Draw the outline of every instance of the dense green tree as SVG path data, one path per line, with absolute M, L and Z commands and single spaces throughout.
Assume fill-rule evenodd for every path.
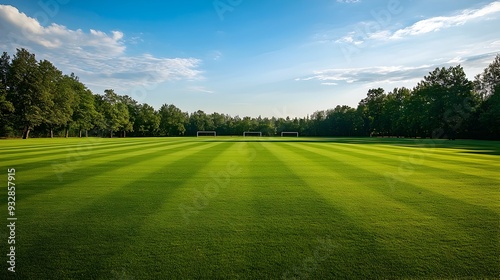
M 493 62 L 489 64 L 487 68 L 484 69 L 483 73 L 479 74 L 475 77 L 474 85 L 476 90 L 483 100 L 485 100 L 491 95 L 495 92 L 496 88 L 500 85 L 500 54 L 497 54 Z
M 137 136 L 155 136 L 158 131 L 160 124 L 160 117 L 159 113 L 155 111 L 153 107 L 145 103 L 137 106 L 137 114 L 135 118 L 134 125 L 134 130 Z
M 65 127 L 66 131 L 65 135 L 67 136 L 67 125 L 72 121 L 73 110 L 75 99 L 75 93 L 72 86 L 73 82 L 72 78 L 65 75 L 63 76 L 61 71 L 56 68 L 52 63 L 46 60 L 44 60 L 39 62 L 39 68 L 41 80 L 40 83 L 40 90 L 46 91 L 51 101 L 47 103 L 47 110 L 43 112 L 44 120 L 44 124 L 46 124 L 49 129 L 51 138 L 53 137 L 55 128 L 60 127 Z
M 479 116 L 479 121 L 484 130 L 480 136 L 482 138 L 500 140 L 500 85 L 498 85 L 493 92 L 484 102 L 480 108 L 481 112 Z
M 73 114 L 69 123 L 68 126 L 72 126 L 77 129 L 79 137 L 82 137 L 82 132 L 84 131 L 86 136 L 88 136 L 88 131 L 94 127 L 99 121 L 98 120 L 103 117 L 96 110 L 96 104 L 95 97 L 90 90 L 85 87 L 74 74 L 69 75 L 71 86 L 74 93 L 74 97 L 73 108 L 72 107 Z
M 10 100 L 9 102 L 7 95 L 8 91 L 7 82 L 7 76 L 9 72 L 10 66 L 10 56 L 4 51 L 0 59 L 0 136 L 7 135 L 12 129 L 12 123 L 11 121 L 12 117 L 12 113 L 14 113 L 14 106 Z
M 198 131 L 204 131 L 213 130 L 214 128 L 213 120 L 204 112 L 202 110 L 198 110 L 198 111 L 191 113 L 189 116 L 188 126 L 187 131 L 189 135 L 196 135 L 197 130 Z
M 473 83 L 467 79 L 462 67 L 458 66 L 446 68 L 437 68 L 422 80 L 413 91 L 420 97 L 419 102 L 423 105 L 420 112 L 425 116 L 423 125 L 426 136 L 430 136 L 434 138 L 444 138 L 455 139 L 456 135 L 464 128 L 464 122 L 469 116 L 473 107 L 476 106 L 473 90 Z
M 42 88 L 41 83 L 42 80 L 35 55 L 29 52 L 25 49 L 18 49 L 16 54 L 12 60 L 9 72 L 7 77 L 8 95 L 8 100 L 12 102 L 16 111 L 15 122 L 23 128 L 23 139 L 29 138 L 30 131 L 44 122 L 44 112 L 49 111 L 52 102 L 50 92 Z
M 411 90 L 404 88 L 396 88 L 391 92 L 389 92 L 386 96 L 384 103 L 382 115 L 384 116 L 382 124 L 384 130 L 388 136 L 402 136 L 406 135 L 409 124 L 408 120 L 405 115 L 409 102 L 409 98 L 411 94 Z
M 359 104 L 357 109 L 363 120 L 363 131 L 368 135 L 382 135 L 385 133 L 383 125 L 383 109 L 385 97 L 384 89 L 380 88 L 375 89 L 370 89 L 367 94 L 367 97 L 361 100 Z
M 362 120 L 354 108 L 344 105 L 342 106 L 338 105 L 332 110 L 327 110 L 326 122 L 328 123 L 329 127 L 329 136 L 355 136 L 358 134 L 358 130 L 361 129 L 362 124 Z
M 172 104 L 168 105 L 169 104 L 165 104 L 160 107 L 158 114 L 160 118 L 160 122 L 159 127 L 160 135 L 165 136 L 181 136 L 185 134 L 186 130 L 186 125 L 188 121 L 187 113 L 182 112 L 179 108 Z
M 114 132 L 122 131 L 122 136 L 125 137 L 125 132 L 132 130 L 132 125 L 130 121 L 129 113 L 127 105 L 123 102 L 121 97 L 115 93 L 113 89 L 106 89 L 103 97 L 100 110 L 102 110 L 104 116 L 105 122 L 105 126 L 108 131 L 111 138 L 113 137 Z

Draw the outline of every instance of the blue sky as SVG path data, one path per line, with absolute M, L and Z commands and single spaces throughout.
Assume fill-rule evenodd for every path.
M 191 112 L 200 109 L 208 113 L 217 112 L 243 116 L 303 117 L 317 110 L 333 108 L 337 105 L 356 106 L 370 88 L 381 87 L 389 91 L 396 87 L 413 87 L 430 71 L 437 67 L 461 64 L 471 79 L 485 68 L 500 51 L 500 1 L 444 0 L 440 1 L 392 0 L 299 0 L 289 1 L 268 0 L 120 1 L 41 0 L 37 1 L 1 1 L 0 6 L 0 50 L 14 54 L 16 48 L 23 47 L 35 53 L 38 59 L 48 59 L 66 74 L 73 72 L 95 93 L 101 93 L 108 88 L 158 108 L 165 103 L 174 104 L 183 110 Z

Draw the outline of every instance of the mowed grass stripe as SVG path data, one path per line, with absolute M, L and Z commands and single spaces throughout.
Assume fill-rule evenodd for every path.
M 435 174 L 439 180 L 444 177 L 450 180 L 457 181 L 457 184 L 467 184 L 471 181 L 477 181 L 484 182 L 485 191 L 490 192 L 492 188 L 496 189 L 500 182 L 500 178 L 495 175 L 499 172 L 491 172 L 480 169 L 465 167 L 459 164 L 448 164 L 417 158 L 411 158 L 411 156 L 401 157 L 396 158 L 385 153 L 381 153 L 361 150 L 356 147 L 340 144 L 335 146 L 329 145 L 324 146 L 320 149 L 342 154 L 340 158 L 344 158 L 348 160 L 347 162 L 351 161 L 363 160 L 362 165 L 367 167 L 392 166 L 392 169 L 385 169 L 383 174 L 389 181 L 400 180 L 405 180 L 416 172 L 425 172 L 427 177 L 429 174 Z M 319 146 L 307 143 L 302 146 L 317 147 Z M 447 169 L 440 167 L 446 165 Z
M 54 188 L 49 188 L 45 186 L 37 186 L 44 191 L 31 196 L 26 195 L 25 191 L 26 187 L 23 190 L 23 202 L 32 205 L 49 201 L 55 197 L 60 197 L 64 198 L 56 207 L 54 210 L 59 209 L 64 210 L 67 205 L 73 205 L 75 209 L 81 204 L 86 205 L 92 200 L 108 193 L 112 191 L 124 181 L 128 181 L 135 180 L 154 171 L 156 166 L 147 164 L 150 162 L 155 162 L 158 157 L 162 162 L 161 166 L 171 163 L 188 156 L 193 153 L 199 152 L 210 147 L 216 143 L 209 143 L 200 145 L 166 146 L 152 150 L 147 150 L 143 151 L 142 157 L 131 157 L 127 154 L 122 154 L 122 157 L 116 159 L 117 165 L 109 169 L 104 169 L 99 166 L 86 165 L 90 169 L 86 172 L 78 172 L 69 180 L 61 182 Z M 163 178 L 172 175 L 164 170 L 160 173 L 154 175 Z M 26 212 L 26 215 L 38 215 L 38 210 L 33 213 Z M 126 159 L 133 159 L 133 161 L 126 161 Z M 95 171 L 94 168 L 98 168 L 99 172 Z
M 333 172 L 316 160 L 304 157 L 293 148 L 287 148 L 284 143 L 277 145 L 264 145 L 271 153 L 290 169 L 290 173 L 295 175 L 308 186 L 309 191 L 320 196 L 329 206 L 331 213 L 326 212 L 319 216 L 325 218 L 325 223 L 320 222 L 319 224 L 332 230 L 333 241 L 340 246 L 325 265 L 322 275 L 326 271 L 335 277 L 344 278 L 372 278 L 378 275 L 388 273 L 395 277 L 415 275 L 417 271 L 413 263 L 400 256 L 398 252 L 385 245 L 366 223 L 366 214 L 362 208 L 367 202 L 382 201 L 390 206 L 404 208 L 400 203 L 388 200 L 384 201 L 385 197 L 361 184 L 347 180 L 343 172 Z M 400 218 L 404 220 L 409 215 L 416 214 L 411 210 L 399 212 Z M 333 223 L 327 223 L 330 215 L 338 221 Z M 393 213 L 384 213 L 388 217 L 393 217 Z M 307 207 L 316 207 L 313 203 Z M 298 146 L 303 144 L 292 143 Z M 385 264 L 380 266 L 375 264 Z
M 83 179 L 95 177 L 101 180 L 101 184 L 105 184 L 111 177 L 123 177 L 123 174 L 114 172 L 116 170 L 133 162 L 147 164 L 147 162 L 157 157 L 163 156 L 162 152 L 171 153 L 184 150 L 189 147 L 195 147 L 201 145 L 194 142 L 188 142 L 182 144 L 174 145 L 170 145 L 162 143 L 158 143 L 154 145 L 135 147 L 128 149 L 122 148 L 118 150 L 113 150 L 114 154 L 107 156 L 89 155 L 87 160 L 83 160 L 67 169 L 59 170 L 55 170 L 50 166 L 41 167 L 28 172 L 21 168 L 17 168 L 18 175 L 17 178 L 23 181 L 22 197 L 26 198 L 73 184 L 80 187 Z M 0 202 L 1 205 L 7 202 Z M 104 174 L 110 174 L 109 177 Z M 60 171 L 60 173 L 55 172 Z
M 364 168 L 360 168 L 359 172 L 351 172 L 357 169 L 353 166 L 349 166 L 352 176 L 349 181 L 358 181 L 366 186 L 385 195 L 391 200 L 395 200 L 421 214 L 417 215 L 413 214 L 408 216 L 415 218 L 420 216 L 429 220 L 420 223 L 421 227 L 414 228 L 408 232 L 419 232 L 424 238 L 418 237 L 415 244 L 432 242 L 436 244 L 426 244 L 436 248 L 442 248 L 442 252 L 436 253 L 439 257 L 431 262 L 426 261 L 420 264 L 427 266 L 432 265 L 427 270 L 440 272 L 440 277 L 467 275 L 474 276 L 491 275 L 499 270 L 495 265 L 497 261 L 493 258 L 481 259 L 482 255 L 495 256 L 499 254 L 500 234 L 498 226 L 499 215 L 490 208 L 470 204 L 460 199 L 444 196 L 429 189 L 409 183 L 399 186 L 396 191 L 390 191 L 386 188 L 380 188 L 380 183 L 377 183 L 377 171 L 369 171 Z M 326 155 L 322 156 L 321 151 L 317 151 L 317 156 L 310 155 L 311 149 L 302 146 L 293 149 L 295 153 L 302 150 L 305 157 L 314 158 L 318 156 L 329 157 Z M 383 208 L 392 209 L 388 199 L 365 202 L 380 204 Z M 396 223 L 400 223 L 405 218 L 389 215 L 388 218 L 397 218 L 386 229 L 397 229 Z M 427 252 L 420 252 L 419 260 L 427 260 L 429 256 Z M 374 219 L 383 219 L 378 211 Z M 358 194 L 366 196 L 368 191 L 364 190 Z M 412 250 L 419 250 L 418 245 L 407 253 L 411 255 Z M 337 172 L 339 168 L 332 168 L 332 172 Z M 374 207 L 370 205 L 369 210 L 373 211 Z M 365 173 L 363 176 L 357 175 L 361 172 Z M 403 240 L 412 240 L 411 236 Z M 457 267 L 452 268 L 453 262 Z M 427 269 L 422 265 L 421 270 Z M 373 215 L 372 211 L 367 215 Z
M 154 152 L 154 148 L 160 148 L 173 149 L 184 146 L 197 145 L 193 142 L 183 142 L 176 144 L 171 144 L 167 142 L 157 142 L 138 145 L 129 145 L 109 146 L 101 150 L 90 150 L 84 153 L 76 154 L 63 151 L 50 157 L 44 157 L 32 162 L 26 159 L 24 163 L 10 164 L 26 174 L 42 174 L 50 180 L 64 181 L 72 172 L 76 172 L 82 169 L 85 169 L 90 166 L 111 164 L 121 160 L 126 156 L 128 157 L 148 153 L 149 151 Z M 26 182 L 30 182 L 29 178 L 25 178 Z M 33 178 L 37 180 L 42 178 Z
M 387 156 L 387 154 L 377 154 L 369 152 L 364 152 L 352 147 L 346 148 L 342 145 L 334 145 L 326 144 L 320 146 L 312 144 L 303 144 L 301 148 L 312 147 L 307 151 L 319 154 L 329 154 L 331 158 L 338 159 L 354 167 L 362 169 L 374 173 L 369 173 L 368 176 L 383 176 L 386 180 L 385 185 L 392 189 L 397 186 L 408 181 L 416 180 L 420 183 L 422 177 L 427 182 L 433 182 L 430 184 L 419 184 L 423 187 L 427 186 L 432 187 L 432 191 L 448 196 L 455 197 L 457 193 L 459 199 L 468 198 L 468 203 L 491 206 L 498 197 L 498 192 L 500 184 L 496 179 L 481 175 L 480 171 L 476 174 L 463 173 L 459 170 L 449 169 L 445 172 L 440 168 L 435 168 L 435 165 L 429 166 L 417 161 L 410 160 L 404 162 L 398 155 L 398 158 Z M 440 188 L 434 186 L 449 185 L 452 181 L 454 188 Z M 461 169 L 458 163 L 454 168 Z
M 301 145 L 300 149 L 304 149 L 309 153 L 315 153 L 319 155 L 326 156 L 330 159 L 341 162 L 348 165 L 352 168 L 360 169 L 356 176 L 366 176 L 372 178 L 386 178 L 385 188 L 379 188 L 382 190 L 392 190 L 408 183 L 457 200 L 463 200 L 467 203 L 480 205 L 485 204 L 489 207 L 496 205 L 495 201 L 498 196 L 499 185 L 497 183 L 481 176 L 472 176 L 468 174 L 463 174 L 458 171 L 449 170 L 445 173 L 440 170 L 433 167 L 421 166 L 421 168 L 406 174 L 398 174 L 399 168 L 388 172 L 387 170 L 391 168 L 391 161 L 381 160 L 371 155 L 368 160 L 361 156 L 351 155 L 357 153 L 352 151 L 342 154 L 344 148 L 340 145 L 337 150 L 332 150 L 330 145 L 328 151 L 317 146 Z M 450 185 L 450 182 L 453 188 L 441 187 Z M 394 175 L 397 180 L 393 180 L 392 175 Z M 358 160 L 362 164 L 357 164 Z M 341 150 L 340 156 L 338 150 Z M 393 159 L 397 162 L 399 160 Z
M 391 155 L 400 155 L 405 157 L 405 160 L 412 160 L 416 161 L 425 160 L 439 160 L 440 162 L 464 165 L 475 168 L 496 170 L 494 169 L 500 166 L 500 164 L 494 155 L 490 155 L 474 154 L 464 149 L 443 149 L 436 145 L 431 146 L 427 145 L 419 145 L 417 144 L 413 147 L 408 146 L 403 148 L 396 145 L 378 145 L 375 144 L 371 145 L 366 145 L 366 150 L 377 151 Z
M 76 146 L 72 145 L 60 147 L 56 149 L 50 149 L 47 151 L 26 152 L 25 154 L 20 153 L 16 156 L 5 156 L 5 162 L 12 165 L 16 164 L 17 165 L 22 164 L 27 162 L 31 165 L 39 162 L 50 161 L 56 164 L 68 164 L 68 162 L 77 160 L 91 153 L 95 155 L 100 154 L 98 153 L 105 154 L 110 152 L 110 148 L 118 149 L 122 147 L 129 148 L 137 146 L 142 146 L 146 147 L 149 145 L 153 145 L 156 143 L 164 143 L 165 139 L 156 138 L 159 140 L 153 141 L 134 141 L 124 140 L 120 142 L 113 141 L 109 143 L 110 139 L 106 139 L 96 140 L 90 144 Z M 176 141 L 175 143 L 189 142 L 187 141 Z
M 332 148 L 336 151 L 342 150 L 354 156 L 357 156 L 361 158 L 368 158 L 373 160 L 378 159 L 388 159 L 390 163 L 396 163 L 400 166 L 402 161 L 410 162 L 417 169 L 419 165 L 427 168 L 431 167 L 449 172 L 458 172 L 473 176 L 480 176 L 489 180 L 496 181 L 496 183 L 500 183 L 500 178 L 498 170 L 487 170 L 483 167 L 470 167 L 460 163 L 462 161 L 455 162 L 449 159 L 453 156 L 449 156 L 447 161 L 445 155 L 439 155 L 432 152 L 423 152 L 416 156 L 417 150 L 413 149 L 411 152 L 401 156 L 398 161 L 394 161 L 394 155 L 389 154 L 387 151 L 374 151 L 372 145 L 364 145 L 362 150 L 356 144 L 333 144 L 336 146 L 329 145 L 323 146 L 328 149 Z M 308 145 L 315 145 L 313 144 L 305 144 Z
M 25 144 L 21 147 L 17 146 L 6 146 L 7 142 L 0 142 L 0 149 L 2 152 L 2 156 L 15 154 L 16 155 L 20 155 L 26 153 L 46 152 L 46 151 L 62 149 L 72 149 L 82 147 L 93 146 L 122 145 L 138 143 L 139 144 L 155 141 L 155 138 L 115 138 L 111 139 L 107 138 L 100 138 L 91 137 L 85 138 L 52 139 L 50 145 L 40 145 L 32 141 L 39 141 L 40 139 L 21 140 L 23 142 L 15 142 L 19 144 Z M 183 141 L 188 141 L 185 137 Z
M 226 207 L 237 206 L 239 201 L 232 201 L 229 205 L 219 202 L 224 201 L 226 191 L 234 186 L 235 174 L 231 175 L 234 164 L 241 164 L 237 147 L 237 143 L 223 143 L 223 148 L 196 160 L 205 163 L 196 169 L 196 173 L 186 178 L 171 194 L 157 210 L 155 214 L 149 216 L 141 227 L 142 234 L 137 243 L 129 247 L 121 254 L 114 257 L 109 263 L 121 263 L 126 260 L 128 255 L 133 253 L 139 248 L 150 252 L 147 259 L 139 262 L 134 262 L 129 265 L 132 277 L 141 277 L 133 271 L 142 271 L 153 265 L 157 270 L 151 272 L 151 278 L 185 279 L 208 278 L 217 279 L 216 275 L 227 275 L 231 266 L 223 266 L 224 262 L 234 262 L 240 255 L 232 255 L 235 244 L 218 242 L 223 238 L 235 232 L 226 215 L 235 215 L 239 213 L 230 213 Z M 228 254 L 232 256 L 227 259 Z
M 123 265 L 127 265 L 127 259 L 137 259 L 137 254 L 149 253 L 140 258 L 143 262 L 147 262 L 149 268 L 154 267 L 154 262 L 148 257 L 162 247 L 161 243 L 156 243 L 153 251 L 144 251 L 144 247 L 135 245 L 140 242 L 142 224 L 147 220 L 149 215 L 154 215 L 174 190 L 182 185 L 185 180 L 197 173 L 189 171 L 200 169 L 207 163 L 203 155 L 211 151 L 220 151 L 225 148 L 219 143 L 206 143 L 190 149 L 178 152 L 179 156 L 163 155 L 151 159 L 150 164 L 136 163 L 123 169 L 137 169 L 137 176 L 115 178 L 112 189 L 96 195 L 89 203 L 82 205 L 70 213 L 58 219 L 57 223 L 45 224 L 41 227 L 50 228 L 50 234 L 42 238 L 37 238 L 26 242 L 32 243 L 29 250 L 21 253 L 30 256 L 31 262 L 29 266 L 33 268 L 26 272 L 27 278 L 34 277 L 49 269 L 54 277 L 59 279 L 79 277 L 83 272 L 87 272 L 87 277 L 109 279 L 115 276 L 111 272 Z M 133 251 L 122 263 L 108 263 L 113 256 L 121 254 L 129 246 L 135 247 Z M 48 254 L 53 258 L 45 258 Z
M 479 150 L 471 149 L 467 149 L 461 146 L 453 148 L 442 148 L 443 144 L 435 143 L 437 144 L 426 144 L 416 141 L 413 146 L 409 145 L 405 146 L 382 144 L 376 144 L 370 145 L 371 148 L 388 151 L 388 147 L 390 152 L 396 152 L 399 150 L 406 150 L 411 151 L 414 155 L 416 152 L 430 156 L 435 155 L 440 158 L 445 158 L 452 162 L 460 162 L 464 164 L 480 164 L 486 167 L 495 166 L 500 166 L 500 164 L 494 155 L 488 154 L 483 154 L 473 153 Z M 489 150 L 495 150 L 494 143 L 489 143 Z

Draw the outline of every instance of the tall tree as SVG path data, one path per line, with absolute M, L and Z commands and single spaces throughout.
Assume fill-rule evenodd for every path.
M 201 110 L 197 110 L 199 111 L 194 112 L 189 116 L 188 133 L 191 135 L 196 135 L 197 130 L 198 131 L 213 130 L 214 128 L 212 119 L 203 111 Z
M 39 68 L 41 80 L 40 85 L 40 90 L 45 91 L 49 94 L 50 98 L 47 109 L 44 113 L 44 122 L 49 127 L 51 139 L 53 136 L 54 128 L 63 126 L 66 128 L 68 124 L 70 123 L 73 112 L 73 104 L 75 100 L 75 93 L 73 87 L 73 81 L 71 77 L 63 75 L 61 71 L 56 68 L 52 63 L 46 60 L 44 60 L 39 62 Z M 66 129 L 66 137 L 68 130 Z
M 384 131 L 386 131 L 388 135 L 393 136 L 402 136 L 406 135 L 406 131 L 409 125 L 407 119 L 405 115 L 405 111 L 407 108 L 411 91 L 406 88 L 396 88 L 392 91 L 387 94 L 384 102 L 383 111 L 382 115 L 384 116 L 383 121 Z
M 370 89 L 367 94 L 367 97 L 360 101 L 357 110 L 361 115 L 363 119 L 364 125 L 364 130 L 367 135 L 379 135 L 383 133 L 382 116 L 385 97 L 384 89 L 380 88 L 375 89 Z
M 160 123 L 160 117 L 153 107 L 145 103 L 138 105 L 137 114 L 134 123 L 134 130 L 138 136 L 154 136 L 158 131 Z
M 479 74 L 475 77 L 475 83 L 474 81 L 475 88 L 482 98 L 484 100 L 486 100 L 488 96 L 493 94 L 498 86 L 500 85 L 500 54 L 497 54 L 492 63 L 490 63 L 486 69 L 484 69 L 483 73 Z
M 495 58 L 482 73 L 476 76 L 475 83 L 475 87 L 483 99 L 482 103 L 476 114 L 477 120 L 477 124 L 479 127 L 479 132 L 475 135 L 481 138 L 492 139 L 500 139 L 500 53 Z
M 168 105 L 169 104 L 165 104 L 161 106 L 158 112 L 160 119 L 159 129 L 160 131 L 160 135 L 165 136 L 180 136 L 185 134 L 186 130 L 185 126 L 188 120 L 187 113 L 182 112 L 179 108 L 172 104 Z
M 14 106 L 11 101 L 8 100 L 7 94 L 8 90 L 7 83 L 7 76 L 9 72 L 10 66 L 10 57 L 5 51 L 0 58 L 0 118 L 1 122 L 0 127 L 0 135 L 6 135 L 12 128 L 11 118 L 14 111 Z
M 422 80 L 415 89 L 415 94 L 420 96 L 424 105 L 423 110 L 419 113 L 425 115 L 427 120 L 424 125 L 427 135 L 433 137 L 455 139 L 456 135 L 462 131 L 465 127 L 464 122 L 469 116 L 472 109 L 475 105 L 475 99 L 473 93 L 473 83 L 467 79 L 462 67 L 458 66 L 446 68 L 437 68 Z
M 120 97 L 111 89 L 107 89 L 102 99 L 101 108 L 104 117 L 106 129 L 107 129 L 111 138 L 112 138 L 114 132 L 123 131 L 121 132 L 129 131 L 131 128 L 128 109 L 127 105 L 121 101 Z M 125 136 L 125 134 L 122 135 Z
M 78 131 L 79 137 L 82 137 L 82 132 L 85 131 L 85 135 L 88 136 L 88 130 L 92 129 L 98 122 L 99 114 L 96 110 L 96 104 L 95 97 L 90 90 L 86 88 L 84 84 L 83 85 L 73 73 L 69 76 L 71 80 L 71 85 L 74 92 L 75 102 L 73 102 L 73 114 L 71 118 L 71 121 L 68 126 L 74 126 Z
M 41 124 L 44 120 L 44 112 L 48 111 L 51 104 L 51 97 L 49 92 L 41 87 L 41 77 L 38 68 L 38 64 L 34 54 L 32 54 L 25 49 L 18 49 L 16 54 L 13 59 L 11 65 L 7 78 L 7 85 L 9 89 L 8 94 L 8 99 L 13 103 L 16 110 L 16 121 L 23 129 L 23 139 L 29 138 L 30 131 L 35 127 Z

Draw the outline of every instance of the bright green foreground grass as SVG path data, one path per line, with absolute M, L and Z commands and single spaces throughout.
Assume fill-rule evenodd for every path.
M 21 279 L 197 279 L 201 278 L 254 279 L 395 278 L 496 278 L 500 276 L 500 142 L 375 139 L 267 139 L 219 138 L 76 139 L 0 140 L 1 183 L 6 186 L 8 168 L 16 168 L 16 199 L 16 275 L 7 271 L 7 219 L 6 187 L 2 188 L 0 208 L 2 220 L 2 279 L 14 276 Z

